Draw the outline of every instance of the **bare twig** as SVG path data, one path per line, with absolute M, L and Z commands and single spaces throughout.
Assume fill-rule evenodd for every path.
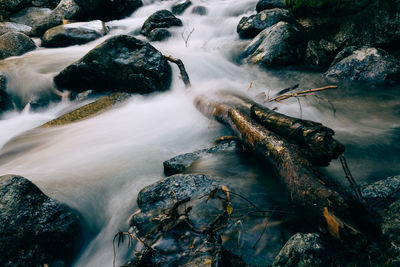
M 186 48 L 187 47 L 189 46 L 188 42 L 190 37 L 194 31 L 196 29 L 194 28 L 190 29 L 186 28 L 181 32 L 181 36 L 185 43 Z
M 324 87 L 311 89 L 305 90 L 298 92 L 292 92 L 294 93 L 280 95 L 271 99 L 267 99 L 266 102 L 274 102 L 272 101 L 279 102 L 285 100 L 289 98 L 296 97 L 302 97 L 317 92 L 330 89 L 335 89 L 339 87 L 337 86 L 326 86 Z
M 186 88 L 192 87 L 191 86 L 191 85 L 189 77 L 187 73 L 184 65 L 182 61 L 182 60 L 175 58 L 171 56 L 163 56 L 169 61 L 176 64 L 178 67 L 180 71 L 181 77 L 184 83 Z
M 288 88 L 282 90 L 277 93 L 277 97 L 278 96 L 285 94 L 298 88 L 299 86 L 299 84 L 296 84 Z
M 347 164 L 346 157 L 345 159 L 344 155 L 340 155 L 339 158 L 341 163 L 346 177 L 350 184 L 352 188 L 355 193 L 356 197 L 361 201 L 363 200 L 363 196 L 362 196 L 360 188 L 355 180 L 352 175 Z

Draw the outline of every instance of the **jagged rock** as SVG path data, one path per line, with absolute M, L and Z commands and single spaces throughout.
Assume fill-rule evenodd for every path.
M 257 36 L 260 32 L 269 27 L 272 26 L 281 21 L 292 23 L 296 23 L 294 19 L 290 12 L 284 9 L 275 8 L 270 10 L 261 11 L 260 13 L 253 15 L 249 17 L 243 17 L 240 21 L 237 27 L 237 31 L 240 38 L 244 39 L 248 39 Z
M 10 18 L 10 21 L 28 26 L 34 28 L 41 20 L 50 15 L 51 11 L 51 9 L 47 8 L 29 7 L 20 11 L 14 15 Z
M 388 251 L 389 260 L 385 262 L 385 266 L 400 266 L 400 201 L 397 201 L 390 205 L 390 206 L 383 216 L 382 230 L 384 242 Z
M 190 153 L 182 154 L 163 162 L 164 170 L 165 175 L 171 175 L 184 172 L 188 168 L 196 161 L 201 158 L 205 157 L 211 154 L 220 152 L 229 151 L 235 151 L 239 150 L 239 148 L 236 141 L 230 141 L 228 142 L 224 142 L 210 148 L 200 150 Z
M 139 8 L 143 5 L 142 0 L 76 0 L 76 2 L 90 18 L 95 19 L 100 19 L 104 21 L 108 21 L 116 19 L 120 19 L 129 15 Z
M 178 15 L 183 13 L 188 7 L 192 5 L 192 2 L 189 0 L 180 0 L 173 5 L 171 9 L 172 13 Z
M 32 29 L 31 27 L 21 24 L 9 22 L 4 22 L 6 23 L 0 23 L 0 36 L 8 32 L 20 32 L 26 34 L 26 35 L 29 34 Z
M 264 30 L 246 47 L 244 52 L 242 55 L 246 62 L 259 65 L 266 68 L 273 67 L 284 66 L 301 63 L 303 59 L 305 51 L 306 39 L 304 31 L 296 25 L 290 24 L 286 22 L 280 22 Z
M 95 20 L 97 21 L 74 23 L 57 26 L 46 31 L 42 38 L 42 47 L 64 47 L 72 45 L 80 44 L 84 44 L 99 38 L 105 35 L 108 31 L 104 23 L 99 20 Z
M 125 35 L 118 35 L 108 39 L 90 51 L 81 59 L 66 68 L 57 75 L 54 79 L 56 86 L 61 89 L 68 89 L 77 92 L 82 92 L 87 90 L 104 91 L 139 93 L 150 93 L 156 91 L 162 91 L 169 88 L 171 77 L 171 68 L 167 61 L 161 53 L 148 43 L 139 40 L 131 36 Z
M 193 6 L 192 13 L 195 14 L 202 16 L 206 15 L 208 12 L 206 7 L 202 6 L 195 6 L 194 8 Z
M 174 26 L 182 26 L 182 21 L 174 16 L 170 11 L 166 10 L 161 10 L 152 14 L 144 23 L 141 30 L 141 33 L 146 36 L 149 36 L 150 32 L 155 29 L 158 28 L 168 28 Z
M 149 33 L 148 38 L 151 41 L 162 41 L 168 39 L 170 36 L 171 38 L 171 33 L 166 29 L 160 29 L 158 28 L 153 30 Z
M 385 179 L 381 180 L 378 181 L 364 187 L 361 192 L 363 197 L 366 199 L 374 200 L 375 201 L 379 199 L 387 199 L 394 196 L 395 193 L 398 192 L 400 193 L 400 175 L 396 175 L 398 176 L 389 177 Z
M 63 24 L 65 20 L 80 20 L 85 18 L 84 12 L 81 7 L 77 5 L 77 3 L 73 0 L 61 0 L 57 6 L 49 15 L 45 17 L 41 20 L 33 27 L 31 35 L 34 36 L 41 36 L 49 29 Z
M 0 265 L 5 267 L 18 266 L 42 266 L 47 264 L 51 266 L 56 262 L 62 266 L 70 264 L 72 257 L 76 251 L 78 242 L 81 235 L 80 224 L 77 216 L 67 207 L 49 198 L 36 186 L 28 180 L 20 176 L 12 175 L 0 176 L 0 230 L 1 234 L 0 239 Z
M 0 60 L 9 57 L 14 56 L 18 56 L 35 49 L 36 47 L 35 43 L 27 36 L 25 34 L 17 32 L 9 32 L 0 36 Z
M 329 266 L 331 262 L 320 237 L 318 233 L 311 233 L 305 234 L 301 233 L 297 233 L 290 238 L 284 246 L 276 257 L 274 262 L 272 266 L 276 267 L 281 266 L 325 266 L 323 265 Z
M 367 47 L 363 47 L 359 49 L 355 49 L 354 47 L 348 47 L 338 54 L 330 68 L 326 71 L 325 76 L 328 78 L 336 80 L 347 80 L 371 82 L 384 82 L 399 81 L 400 77 L 400 62 L 395 58 L 382 49 Z
M 0 113 L 9 110 L 13 108 L 12 102 L 9 96 L 6 91 L 6 86 L 7 80 L 5 76 L 1 73 L 0 74 Z
M 259 1 L 256 6 L 256 11 L 259 12 L 263 11 L 264 10 L 276 8 L 284 8 L 284 1 L 282 0 L 259 0 Z

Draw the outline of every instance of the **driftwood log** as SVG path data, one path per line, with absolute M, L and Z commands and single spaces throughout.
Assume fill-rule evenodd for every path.
M 206 116 L 219 121 L 229 126 L 245 146 L 257 154 L 263 159 L 268 160 L 278 171 L 289 192 L 292 203 L 303 216 L 319 226 L 323 226 L 330 235 L 338 240 L 349 242 L 353 245 L 358 244 L 360 248 L 366 239 L 359 229 L 375 228 L 369 232 L 376 233 L 375 224 L 369 220 L 369 216 L 361 203 L 350 197 L 344 196 L 328 186 L 329 180 L 325 180 L 322 175 L 316 172 L 309 160 L 306 159 L 300 147 L 289 142 L 281 136 L 269 130 L 262 124 L 258 122 L 262 119 L 255 120 L 251 115 L 264 110 L 253 102 L 243 97 L 238 96 L 232 93 L 221 91 L 212 99 L 205 96 L 196 97 L 194 103 L 198 110 Z M 282 115 L 283 121 L 282 127 L 288 127 L 288 129 L 280 131 L 285 133 L 289 136 L 296 135 L 296 131 L 291 131 L 291 120 L 286 116 Z M 307 122 L 306 127 L 315 125 Z M 299 120 L 292 123 L 302 123 Z M 272 129 L 278 128 L 278 123 Z M 278 112 L 273 115 L 278 117 Z M 309 141 L 305 137 L 304 141 Z M 315 141 L 312 137 L 310 141 Z

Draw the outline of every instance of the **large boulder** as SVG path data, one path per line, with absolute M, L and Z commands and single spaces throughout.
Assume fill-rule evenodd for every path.
M 188 7 L 192 5 L 192 2 L 189 0 L 181 0 L 177 2 L 171 7 L 171 9 L 172 13 L 178 15 L 183 13 Z
M 181 20 L 175 17 L 170 11 L 166 10 L 161 10 L 152 14 L 144 23 L 141 29 L 141 33 L 146 36 L 149 36 L 151 31 L 155 29 L 164 28 L 168 28 L 174 26 L 181 26 L 183 25 Z
M 29 6 L 31 4 L 31 0 L 1 0 L 0 3 L 0 20 L 8 18 L 10 14 L 14 13 L 25 7 Z
M 363 47 L 358 49 L 354 47 L 348 47 L 339 53 L 330 67 L 325 74 L 325 77 L 336 80 L 346 80 L 370 82 L 391 82 L 400 80 L 400 62 L 395 58 L 382 49 L 367 47 Z
M 273 266 L 275 267 L 282 266 L 329 266 L 331 262 L 328 255 L 324 245 L 319 235 L 315 233 L 309 233 L 305 234 L 301 233 L 297 233 L 290 238 L 284 246 L 276 257 Z
M 0 60 L 9 57 L 14 56 L 18 56 L 35 49 L 36 47 L 35 43 L 29 37 L 22 33 L 18 32 L 9 32 L 0 36 Z
M 291 23 L 295 22 L 294 18 L 288 10 L 275 8 L 276 9 L 266 10 L 256 14 L 249 17 L 243 17 L 240 21 L 237 27 L 237 31 L 240 38 L 245 39 L 253 38 L 259 34 L 260 32 L 269 27 L 272 26 L 281 21 L 285 21 Z
M 135 93 L 150 93 L 156 91 L 162 91 L 169 88 L 171 77 L 171 68 L 167 61 L 161 53 L 148 43 L 139 40 L 131 36 L 125 35 L 118 35 L 110 38 L 90 51 L 85 56 L 62 71 L 54 78 L 55 83 L 59 89 L 68 89 L 77 92 L 81 92 L 91 89 L 95 91 L 121 91 Z
M 123 18 L 133 13 L 137 9 L 143 5 L 142 0 L 75 0 L 78 5 L 82 8 L 89 18 L 96 19 L 100 19 L 106 21 Z
M 1 72 L 0 74 L 0 113 L 9 110 L 13 108 L 12 102 L 7 92 L 6 91 L 6 82 L 7 84 L 6 76 L 4 76 Z
M 42 7 L 54 8 L 59 4 L 60 0 L 32 0 L 31 5 L 37 7 Z
M 385 266 L 400 266 L 400 201 L 397 201 L 390 205 L 390 206 L 383 216 L 382 230 L 384 243 L 388 252 L 389 260 L 386 261 Z
M 280 22 L 264 30 L 246 47 L 244 52 L 242 55 L 246 62 L 259 65 L 266 68 L 285 66 L 302 63 L 305 51 L 306 37 L 305 33 L 299 26 L 285 22 Z
M 395 193 L 398 192 L 400 193 L 400 175 L 395 175 L 397 176 L 388 177 L 385 179 L 383 179 L 367 185 L 363 188 L 361 192 L 364 199 L 370 200 L 373 201 L 384 200 L 388 200 L 393 197 L 395 197 Z
M 74 0 L 61 0 L 60 2 L 54 10 L 34 25 L 31 35 L 36 36 L 41 36 L 49 29 L 63 24 L 65 20 L 80 20 L 86 18 L 84 13 L 81 7 L 77 5 Z
M 46 31 L 42 38 L 41 37 L 43 47 L 63 47 L 80 44 L 84 44 L 104 36 L 108 31 L 103 21 L 97 20 L 96 21 L 76 23 L 61 25 L 57 26 Z
M 73 256 L 76 251 L 78 242 L 81 232 L 80 224 L 77 216 L 67 207 L 49 198 L 36 186 L 28 180 L 20 176 L 10 175 L 0 176 L 0 251 L 0 265 L 5 267 L 18 266 L 41 266 L 59 264 L 56 266 L 64 266 L 71 262 Z
M 43 19 L 48 16 L 49 16 L 52 11 L 51 9 L 47 8 L 30 7 L 22 10 L 17 13 L 10 18 L 10 21 L 17 23 L 26 25 L 33 28 Z
M 276 8 L 284 8 L 284 1 L 282 0 L 259 0 L 259 1 L 256 6 L 256 11 L 259 12 L 263 11 L 264 10 Z
M 32 29 L 32 28 L 26 25 L 11 22 L 7 22 L 1 23 L 0 21 L 0 36 L 8 32 L 20 32 L 25 34 L 28 35 Z

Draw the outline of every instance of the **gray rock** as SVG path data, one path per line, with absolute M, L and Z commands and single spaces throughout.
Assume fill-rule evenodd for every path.
M 178 15 L 183 13 L 188 7 L 192 5 L 192 2 L 189 0 L 180 0 L 173 5 L 171 9 L 172 13 Z
M 242 56 L 249 64 L 257 64 L 263 67 L 267 68 L 297 64 L 302 63 L 305 54 L 306 38 L 304 31 L 296 25 L 290 24 L 286 22 L 280 22 L 262 31 L 246 48 Z
M 167 61 L 161 53 L 148 43 L 139 40 L 131 36 L 125 35 L 118 35 L 108 39 L 90 51 L 81 59 L 66 68 L 57 75 L 54 79 L 56 86 L 61 89 L 68 89 L 77 92 L 82 92 L 88 90 L 92 90 L 96 92 L 109 91 L 114 91 L 136 93 L 150 93 L 156 91 L 162 91 L 169 88 L 171 77 L 171 68 Z
M 5 76 L 1 73 L 0 74 L 0 113 L 12 109 L 13 107 L 11 99 L 6 91 L 6 86 L 7 80 Z
M 308 65 L 322 67 L 328 67 L 331 63 L 331 62 L 335 55 L 331 56 L 330 56 L 326 48 L 319 42 L 315 40 L 312 40 L 308 42 L 306 49 L 305 59 L 305 63 Z
M 35 49 L 36 47 L 35 43 L 27 36 L 25 34 L 17 32 L 9 32 L 0 36 L 0 60 L 9 57 L 14 56 L 18 56 Z
M 337 59 L 334 60 L 335 64 L 330 67 L 325 74 L 325 77 L 336 80 L 346 80 L 370 82 L 378 82 L 376 83 L 398 81 L 400 78 L 400 62 L 395 58 L 382 49 L 367 47 L 363 47 L 354 51 L 350 48 L 345 50 L 338 54 Z
M 69 264 L 71 259 L 77 248 L 76 246 L 81 233 L 78 217 L 67 207 L 51 199 L 41 192 L 41 190 L 28 180 L 22 177 L 13 175 L 0 176 L 0 232 L 2 233 L 0 237 L 0 266 L 43 266 L 45 263 L 51 265 L 56 262 L 60 263 Z
M 32 0 L 32 5 L 36 7 L 42 7 L 54 8 L 59 4 L 60 0 Z
M 202 16 L 206 15 L 208 12 L 207 8 L 203 6 L 195 6 L 194 8 L 193 6 L 192 13 L 195 14 Z
M 10 21 L 17 23 L 26 25 L 33 28 L 43 19 L 48 16 L 49 16 L 52 11 L 51 9 L 47 8 L 30 7 L 22 10 L 17 13 L 10 18 Z
M 170 36 L 171 38 L 171 33 L 166 29 L 160 29 L 158 28 L 153 30 L 149 33 L 148 38 L 151 41 L 162 41 L 168 39 Z
M 156 29 L 157 28 L 168 28 L 174 26 L 182 26 L 182 21 L 174 16 L 170 11 L 166 10 L 161 10 L 152 14 L 144 23 L 142 27 L 141 32 L 143 35 L 148 36 L 152 30 Z
M 31 35 L 34 36 L 41 36 L 49 29 L 63 24 L 64 20 L 80 20 L 85 18 L 84 12 L 81 7 L 77 5 L 77 3 L 73 0 L 61 0 L 57 6 L 49 15 L 45 17 L 41 20 L 33 27 Z
M 76 0 L 76 2 L 83 10 L 89 18 L 94 19 L 100 19 L 104 21 L 108 21 L 116 19 L 120 19 L 124 17 L 128 16 L 143 5 L 142 0 Z
M 20 32 L 25 34 L 28 35 L 32 29 L 32 28 L 26 25 L 16 23 L 8 22 L 3 22 L 5 23 L 0 23 L 0 36 L 8 32 Z
M 301 233 L 297 233 L 290 238 L 284 246 L 276 257 L 274 262 L 272 266 L 276 267 L 279 266 L 322 266 L 330 266 L 330 262 L 329 257 L 320 238 L 319 234 L 315 233 L 311 233 L 305 234 Z
M 46 31 L 42 38 L 42 47 L 64 47 L 72 45 L 80 44 L 84 44 L 99 38 L 105 35 L 108 31 L 104 23 L 99 20 L 94 21 L 68 24 L 57 26 Z
M 284 1 L 282 0 L 259 0 L 259 1 L 256 6 L 256 11 L 259 12 L 263 11 L 264 10 L 276 8 L 284 8 Z
M 395 203 L 391 204 L 389 208 L 383 216 L 382 230 L 384 242 L 388 251 L 389 259 L 385 262 L 385 266 L 400 266 L 400 201 L 396 201 Z
M 163 164 L 164 168 L 164 173 L 167 175 L 171 175 L 184 172 L 188 168 L 196 161 L 201 158 L 209 155 L 215 153 L 229 151 L 235 151 L 239 150 L 239 148 L 236 141 L 230 141 L 228 142 L 224 142 L 210 148 L 199 150 L 191 153 L 187 153 L 182 155 L 179 155 L 166 161 L 165 160 Z
M 244 39 L 248 39 L 253 38 L 259 34 L 260 32 L 269 27 L 272 26 L 281 21 L 283 21 L 291 23 L 295 23 L 294 18 L 288 10 L 275 8 L 270 10 L 261 11 L 260 13 L 253 15 L 249 17 L 243 17 L 240 21 L 237 27 L 237 31 L 240 38 Z
M 361 192 L 364 198 L 373 200 L 380 199 L 386 199 L 393 195 L 397 192 L 400 192 L 400 175 L 396 175 L 398 176 L 389 177 L 371 184 L 364 187 Z
M 0 18 L 6 19 L 10 16 L 9 15 L 14 13 L 24 8 L 29 6 L 31 4 L 31 0 L 1 0 L 0 3 Z

